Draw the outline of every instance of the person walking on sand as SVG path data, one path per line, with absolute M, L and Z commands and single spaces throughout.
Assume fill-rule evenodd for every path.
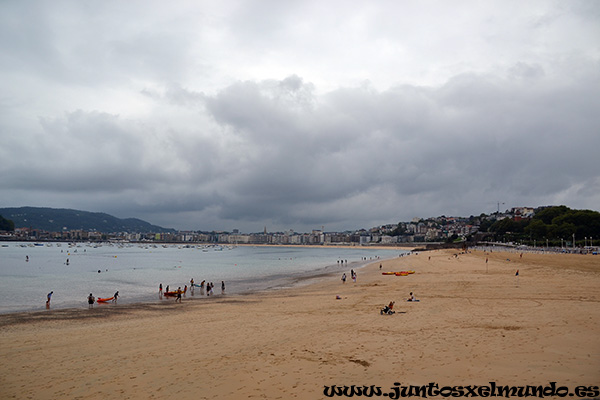
M 53 291 L 52 291 L 47 294 L 46 308 L 50 308 L 50 304 L 51 298 L 53 294 Z
M 344 272 L 341 279 L 344 284 L 346 280 L 346 275 Z
M 180 286 L 177 291 L 177 296 L 175 302 L 177 302 L 181 303 L 182 299 L 182 291 Z
M 86 300 L 88 300 L 88 304 L 90 309 L 93 308 L 93 303 L 94 305 L 95 299 L 91 292 Z
M 117 303 L 117 300 L 119 295 L 119 291 L 116 291 L 113 297 L 113 302 L 116 303 Z

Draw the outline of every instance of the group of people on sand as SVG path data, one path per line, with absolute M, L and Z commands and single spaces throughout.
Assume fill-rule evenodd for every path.
M 87 298 L 88 306 L 88 308 L 93 308 L 93 304 L 96 302 L 96 298 L 94 297 L 92 293 L 91 292 Z M 46 307 L 48 310 L 50 307 L 51 300 L 54 293 L 55 292 L 51 291 L 47 294 Z M 119 296 L 119 291 L 116 291 L 112 298 L 112 299 L 109 300 L 113 303 L 117 303 L 117 300 Z
M 393 309 L 394 305 L 395 305 L 395 301 L 390 301 L 390 303 L 382 308 L 380 312 L 382 315 L 386 314 L 390 315 L 396 313 Z M 413 292 L 410 292 L 409 297 L 405 300 L 408 302 L 419 302 L 419 300 L 414 296 Z
M 351 270 L 351 277 L 354 283 L 356 283 L 357 277 L 357 275 L 355 271 L 353 270 Z M 343 274 L 341 279 L 343 283 L 345 283 L 347 278 L 346 273 L 343 273 Z
M 214 295 L 214 283 L 203 280 L 200 284 L 195 284 L 193 277 L 190 281 L 190 290 L 192 297 L 194 294 L 195 288 L 198 287 L 200 288 L 200 295 L 204 295 L 206 287 L 206 296 Z M 185 285 L 183 291 L 180 286 L 176 291 L 172 292 L 169 291 L 169 285 L 166 286 L 164 293 L 163 292 L 163 286 L 161 282 L 159 285 L 159 298 L 163 299 L 163 294 L 169 296 L 176 296 L 176 302 L 181 302 L 182 296 L 186 295 L 188 288 L 187 284 Z M 225 293 L 225 284 L 223 280 L 221 283 L 221 294 L 224 295 Z

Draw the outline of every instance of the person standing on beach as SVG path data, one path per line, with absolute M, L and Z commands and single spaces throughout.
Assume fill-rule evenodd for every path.
M 50 304 L 51 298 L 53 294 L 53 291 L 52 291 L 48 293 L 47 296 L 46 308 L 50 308 Z
M 87 299 L 88 301 L 89 308 L 93 308 L 93 303 L 94 305 L 95 299 L 91 292 Z
M 346 275 L 344 272 L 341 279 L 344 284 L 346 280 Z

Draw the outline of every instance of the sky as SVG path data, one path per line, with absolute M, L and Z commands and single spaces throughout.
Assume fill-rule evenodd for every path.
M 5 0 L 0 3 L 0 207 L 37 206 L 105 212 L 121 218 L 136 217 L 164 227 L 186 230 L 294 231 L 298 232 L 354 230 L 436 216 L 471 216 L 522 206 L 565 205 L 572 208 L 600 210 L 600 1 L 505 0 L 383 0 L 145 1 L 35 1 Z

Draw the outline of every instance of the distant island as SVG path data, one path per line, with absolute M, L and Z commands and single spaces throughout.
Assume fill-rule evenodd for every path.
M 15 228 L 27 228 L 41 230 L 49 232 L 57 232 L 77 230 L 102 232 L 147 233 L 172 233 L 176 230 L 153 225 L 145 221 L 134 218 L 121 219 L 105 213 L 100 213 L 69 209 L 65 209 L 30 207 L 20 207 L 18 208 L 0 208 L 0 215 L 6 220 L 12 221 Z

